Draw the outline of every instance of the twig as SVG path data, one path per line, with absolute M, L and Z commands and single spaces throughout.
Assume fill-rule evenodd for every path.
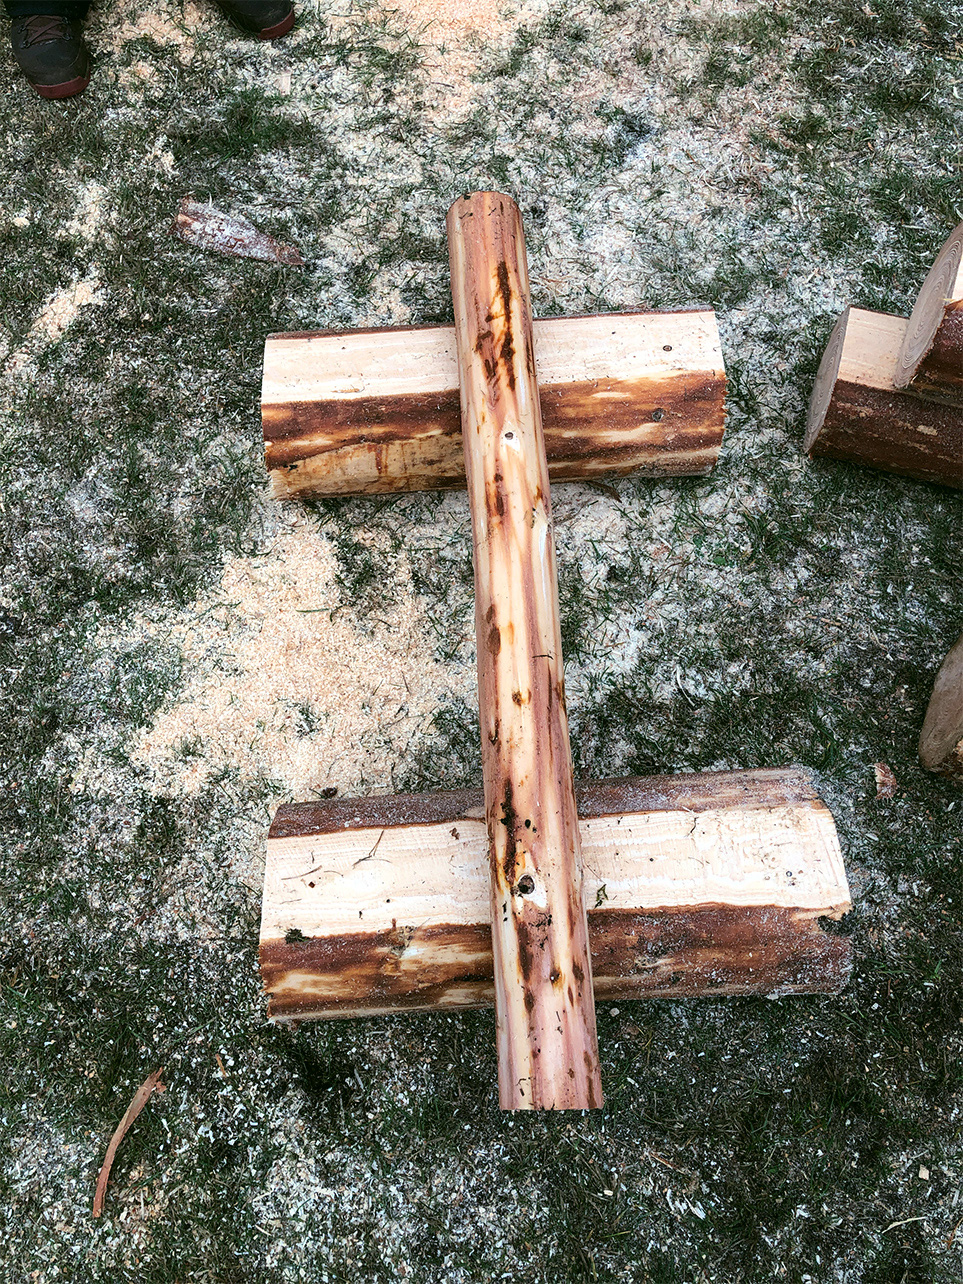
M 163 1085 L 158 1086 L 163 1071 L 163 1066 L 155 1072 L 139 1087 L 123 1117 L 112 1135 L 103 1164 L 98 1177 L 93 1205 L 93 1217 L 98 1218 L 102 1215 L 104 1199 L 111 1169 L 116 1153 L 127 1132 L 143 1109 L 155 1089 L 163 1092 Z
M 882 1232 L 884 1234 L 897 1227 L 913 1222 L 925 1220 L 925 1215 L 920 1215 L 893 1222 Z

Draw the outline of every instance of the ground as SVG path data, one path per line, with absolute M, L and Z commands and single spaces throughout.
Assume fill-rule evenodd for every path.
M 954 0 L 678 0 L 434 5 L 423 0 L 303 8 L 296 33 L 272 47 L 236 36 L 211 7 L 157 0 L 148 12 L 103 0 L 89 24 L 98 63 L 89 93 L 73 104 L 41 104 L 2 62 L 0 409 L 3 885 L 2 1280 L 84 1282 L 419 1281 L 817 1282 L 935 1284 L 962 1274 L 960 790 L 921 771 L 914 750 L 935 670 L 961 629 L 959 506 L 951 491 L 801 455 L 804 414 L 820 351 L 846 303 L 907 315 L 937 247 L 961 217 L 962 7 Z M 457 493 L 283 507 L 269 497 L 260 453 L 259 370 L 267 331 L 450 320 L 444 213 L 456 194 L 485 185 L 514 193 L 526 218 L 537 314 L 708 304 L 717 308 L 730 384 L 723 457 L 707 478 L 555 489 L 562 607 L 575 762 L 580 776 L 794 764 L 811 766 L 836 818 L 853 886 L 854 977 L 842 997 L 602 1005 L 599 1018 L 607 1107 L 593 1115 L 507 1118 L 496 1110 L 492 1013 L 403 1017 L 285 1029 L 267 1025 L 255 960 L 265 831 L 278 800 L 478 782 L 468 505 Z M 220 257 L 173 240 L 170 221 L 187 192 L 301 248 L 302 269 Z M 140 1082 L 163 1065 L 163 1083 L 120 1148 L 99 1222 L 90 1207 L 105 1146 Z M 892 768 L 899 792 L 876 798 L 876 762 Z

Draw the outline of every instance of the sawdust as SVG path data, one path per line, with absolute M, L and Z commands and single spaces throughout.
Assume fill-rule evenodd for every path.
M 181 10 L 177 11 L 177 20 L 172 16 L 156 10 L 141 13 L 115 26 L 103 25 L 100 29 L 100 43 L 108 48 L 115 55 L 120 53 L 127 44 L 140 39 L 147 39 L 162 47 L 174 50 L 181 63 L 190 62 L 194 50 L 193 33 L 200 29 L 209 28 L 215 20 L 210 10 L 186 0 Z
M 140 620 L 137 625 L 147 636 L 166 633 L 182 651 L 188 682 L 174 705 L 164 710 L 133 747 L 131 764 L 146 771 L 159 789 L 194 794 L 229 767 L 244 780 L 267 779 L 287 798 L 308 799 L 330 788 L 352 793 L 391 790 L 395 775 L 428 740 L 434 713 L 444 702 L 469 690 L 475 678 L 470 667 L 442 669 L 434 659 L 424 625 L 422 602 L 411 592 L 404 564 L 399 569 L 397 598 L 375 617 L 362 620 L 352 607 L 344 605 L 337 582 L 335 552 L 310 522 L 298 514 L 294 524 L 282 529 L 265 556 L 229 558 L 220 585 L 172 622 Z
M 11 355 L 3 371 L 5 375 L 16 374 L 29 364 L 37 353 L 57 342 L 76 318 L 82 308 L 95 302 L 99 296 L 99 278 L 96 273 L 56 292 L 48 298 L 41 311 L 32 324 L 21 347 Z
M 107 189 L 100 183 L 93 180 L 84 184 L 79 190 L 77 204 L 74 215 L 64 226 L 67 234 L 81 239 L 89 244 L 95 239 L 103 221 L 104 215 L 103 204 Z

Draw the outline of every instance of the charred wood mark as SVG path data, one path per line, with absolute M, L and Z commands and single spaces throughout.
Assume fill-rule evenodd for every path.
M 709 997 L 731 994 L 838 993 L 846 983 L 851 965 L 852 937 L 825 932 L 812 910 L 769 906 L 707 905 L 635 912 L 600 908 L 588 912 L 592 965 L 598 999 Z M 355 1015 L 367 1011 L 426 1009 L 444 1005 L 483 1006 L 493 1002 L 490 926 L 441 924 L 426 928 L 407 928 L 286 943 L 283 938 L 262 942 L 260 954 L 263 985 L 270 996 L 270 1017 Z M 554 962 L 547 974 L 554 988 L 565 980 Z M 533 968 L 537 943 L 527 944 L 526 973 Z M 398 967 L 408 953 L 414 955 L 411 965 Z

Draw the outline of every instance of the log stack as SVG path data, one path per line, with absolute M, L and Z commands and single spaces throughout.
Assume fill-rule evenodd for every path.
M 819 368 L 808 417 L 804 448 L 811 456 L 840 459 L 956 488 L 963 488 L 963 227 L 960 223 L 941 250 L 922 288 L 910 320 L 850 307 L 837 320 Z

